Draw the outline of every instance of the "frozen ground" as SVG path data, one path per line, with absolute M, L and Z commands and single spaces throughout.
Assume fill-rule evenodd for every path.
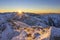
M 20 14 L 17 12 L 8 12 L 6 13 L 0 13 L 0 40 L 60 40 L 59 37 L 60 39 L 60 14 L 46 14 L 44 15 L 40 14 L 42 15 L 38 14 L 35 14 L 31 13 L 33 14 L 29 13 L 24 13 Z

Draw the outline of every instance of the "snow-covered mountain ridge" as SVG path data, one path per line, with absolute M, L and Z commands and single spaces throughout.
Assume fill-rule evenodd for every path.
M 57 37 L 59 38 L 60 36 L 60 14 L 42 14 L 44 15 L 40 14 L 27 13 L 23 13 L 19 14 L 18 12 L 9 12 L 5 13 L 0 13 L 0 40 L 55 40 L 55 37 L 57 40 L 56 36 Z M 60 39 L 58 39 L 58 40 L 59 40 Z

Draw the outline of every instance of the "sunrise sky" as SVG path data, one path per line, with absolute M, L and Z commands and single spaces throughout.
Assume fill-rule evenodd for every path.
M 22 11 L 26 12 L 30 12 L 43 13 L 60 13 L 60 0 L 0 0 L 0 12 L 11 12 L 15 11 L 16 13 L 16 11 L 21 12 Z

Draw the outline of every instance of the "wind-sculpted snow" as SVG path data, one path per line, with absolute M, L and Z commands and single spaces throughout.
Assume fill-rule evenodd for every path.
M 5 13 L 0 13 L 0 40 L 60 40 L 59 37 L 60 39 L 60 14 L 38 14 L 28 13 L 24 13 L 20 14 L 17 12 L 9 12 Z

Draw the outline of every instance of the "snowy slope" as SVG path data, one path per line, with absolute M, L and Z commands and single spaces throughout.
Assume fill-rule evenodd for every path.
M 42 14 L 44 15 L 40 14 L 36 14 L 26 13 L 19 14 L 18 12 L 9 12 L 5 13 L 0 13 L 0 40 L 51 40 L 49 39 L 54 40 L 55 35 L 56 37 L 60 37 L 60 14 L 44 14 L 46 15 Z

